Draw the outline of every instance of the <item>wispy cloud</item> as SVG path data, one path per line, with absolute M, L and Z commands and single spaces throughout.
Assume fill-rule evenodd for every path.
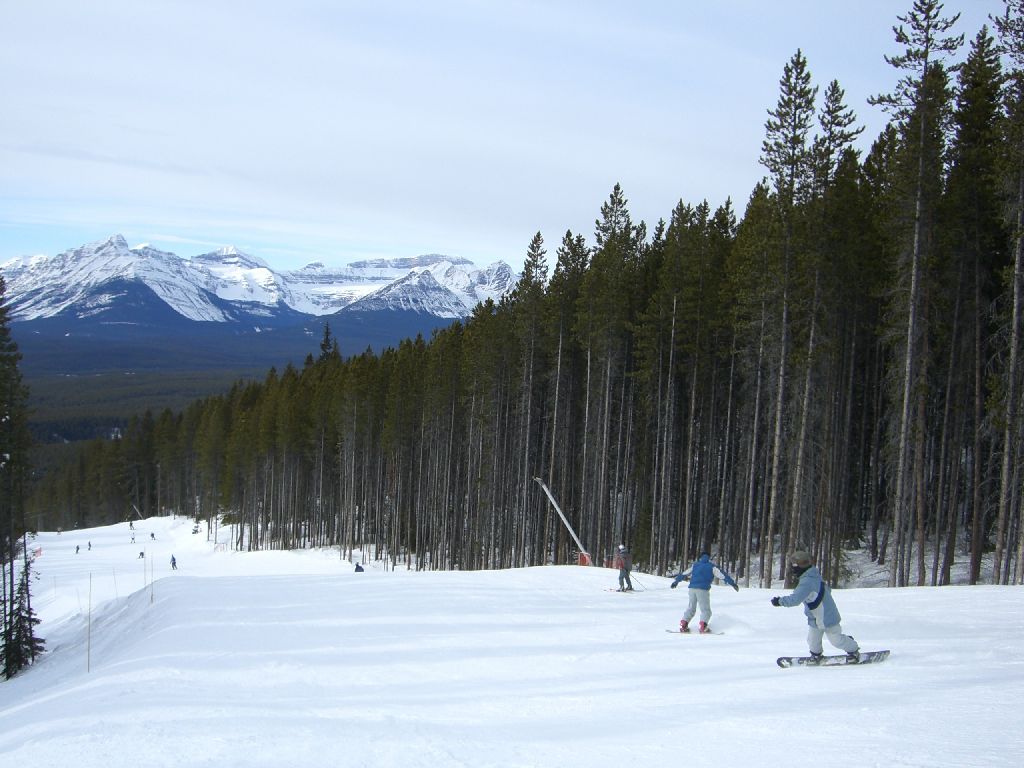
M 600 205 L 616 182 L 623 183 L 635 220 L 668 217 L 677 201 L 743 204 L 763 170 L 757 165 L 766 112 L 775 102 L 783 64 L 800 46 L 818 83 L 839 78 L 871 141 L 885 119 L 865 105 L 866 95 L 889 88 L 895 76 L 881 57 L 893 51 L 891 26 L 903 9 L 886 0 L 865 0 L 854 13 L 847 4 L 749 0 L 696 4 L 666 0 L 632 3 L 520 0 L 499 4 L 455 0 L 354 3 L 324 0 L 139 3 L 134 0 L 41 0 L 5 6 L 0 73 L 0 187 L 6 196 L 0 258 L 24 252 L 32 227 L 40 239 L 121 231 L 163 233 L 163 244 L 249 243 L 257 254 L 344 260 L 348 254 L 408 254 L 437 250 L 481 260 L 519 260 L 538 229 L 554 244 L 568 228 L 589 237 Z M 961 29 L 971 35 L 1001 0 L 974 0 L 965 11 Z

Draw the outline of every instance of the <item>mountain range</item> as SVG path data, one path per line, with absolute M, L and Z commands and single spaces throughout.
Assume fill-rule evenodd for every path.
M 262 260 L 231 247 L 186 258 L 145 245 L 131 247 L 120 234 L 50 256 L 19 257 L 1 264 L 12 332 L 24 355 L 23 367 L 32 372 L 75 374 L 101 370 L 202 369 L 245 366 L 255 368 L 301 362 L 307 354 L 317 351 L 326 322 L 345 355 L 363 352 L 368 346 L 376 351 L 468 316 L 479 302 L 502 297 L 519 277 L 502 261 L 479 270 L 468 260 L 433 254 L 410 258 L 357 261 L 336 269 L 315 262 L 295 271 L 276 271 Z

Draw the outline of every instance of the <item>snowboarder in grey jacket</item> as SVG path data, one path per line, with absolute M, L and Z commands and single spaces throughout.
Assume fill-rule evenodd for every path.
M 705 552 L 688 568 L 677 575 L 669 587 L 675 589 L 681 581 L 689 581 L 688 597 L 689 601 L 680 623 L 680 632 L 689 632 L 689 623 L 700 607 L 700 615 L 699 632 L 704 633 L 709 632 L 708 624 L 712 614 L 710 602 L 710 587 L 715 578 L 723 580 L 735 590 L 739 590 L 737 583 L 723 570 L 711 560 L 709 555 Z
M 859 660 L 859 646 L 853 637 L 843 634 L 841 626 L 841 616 L 831 594 L 831 588 L 822 577 L 818 568 L 813 565 L 810 554 L 802 549 L 792 553 L 790 562 L 793 573 L 800 580 L 790 595 L 771 597 L 772 605 L 778 607 L 794 607 L 802 603 L 809 627 L 807 640 L 811 657 L 820 660 L 823 655 L 823 636 L 827 636 L 832 645 L 846 652 L 851 661 Z

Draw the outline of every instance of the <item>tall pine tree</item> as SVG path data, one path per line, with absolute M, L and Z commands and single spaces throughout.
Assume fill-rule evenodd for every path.
M 29 562 L 27 550 L 27 530 L 25 514 L 25 500 L 28 471 L 29 436 L 27 425 L 27 391 L 23 384 L 19 366 L 21 356 L 10 332 L 4 280 L 0 276 L 0 565 L 2 569 L 3 604 L 2 635 L 3 673 L 8 679 L 34 660 L 35 636 L 29 589 Z M 16 564 L 20 554 L 23 563 L 21 584 L 15 578 Z
M 806 57 L 798 50 L 784 68 L 777 107 L 769 112 L 770 118 L 765 124 L 766 136 L 762 148 L 761 162 L 770 172 L 775 191 L 774 198 L 782 225 L 781 251 L 775 277 L 779 282 L 777 347 L 776 352 L 774 420 L 772 430 L 772 459 L 769 486 L 766 568 L 762 574 L 762 586 L 771 587 L 771 566 L 774 551 L 772 539 L 782 516 L 780 509 L 784 504 L 783 458 L 785 449 L 786 413 L 794 252 L 798 233 L 798 217 L 813 188 L 813 156 L 810 133 L 815 112 L 816 87 L 812 86 Z M 780 575 L 785 573 L 786 554 L 783 550 L 779 556 Z
M 903 54 L 884 57 L 891 66 L 904 72 L 893 92 L 873 97 L 870 102 L 881 106 L 891 113 L 902 129 L 904 145 L 917 162 L 909 193 L 913 201 L 913 225 L 910 252 L 904 340 L 901 364 L 898 424 L 895 440 L 895 488 L 892 495 L 892 521 L 896 551 L 890 562 L 889 585 L 905 584 L 904 536 L 914 493 L 911 460 L 915 398 L 920 394 L 914 384 L 922 366 L 920 337 L 921 331 L 922 276 L 925 245 L 929 178 L 936 158 L 929 152 L 942 103 L 935 98 L 934 89 L 945 58 L 955 53 L 963 43 L 963 37 L 947 34 L 959 18 L 959 14 L 949 18 L 942 17 L 943 4 L 935 0 L 915 0 L 912 10 L 905 16 L 897 17 L 903 24 L 893 27 L 896 42 L 904 48 Z

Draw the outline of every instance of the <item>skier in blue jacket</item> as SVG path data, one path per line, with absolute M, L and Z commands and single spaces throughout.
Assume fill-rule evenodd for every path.
M 840 614 L 831 595 L 831 588 L 823 579 L 818 568 L 813 565 L 810 554 L 802 549 L 791 554 L 790 562 L 793 573 L 799 580 L 792 594 L 770 598 L 772 605 L 778 607 L 793 607 L 803 604 L 809 627 L 807 638 L 811 658 L 819 661 L 823 655 L 823 636 L 827 636 L 832 645 L 846 652 L 849 660 L 855 662 L 859 660 L 859 646 L 853 637 L 842 633 Z
M 739 590 L 737 583 L 711 560 L 709 554 L 705 552 L 691 566 L 677 575 L 670 586 L 675 589 L 682 580 L 689 580 L 689 603 L 680 622 L 680 631 L 684 633 L 689 632 L 689 622 L 694 616 L 699 605 L 700 611 L 699 633 L 709 633 L 708 623 L 712 614 L 710 602 L 710 588 L 714 578 L 722 579 L 735 590 Z

